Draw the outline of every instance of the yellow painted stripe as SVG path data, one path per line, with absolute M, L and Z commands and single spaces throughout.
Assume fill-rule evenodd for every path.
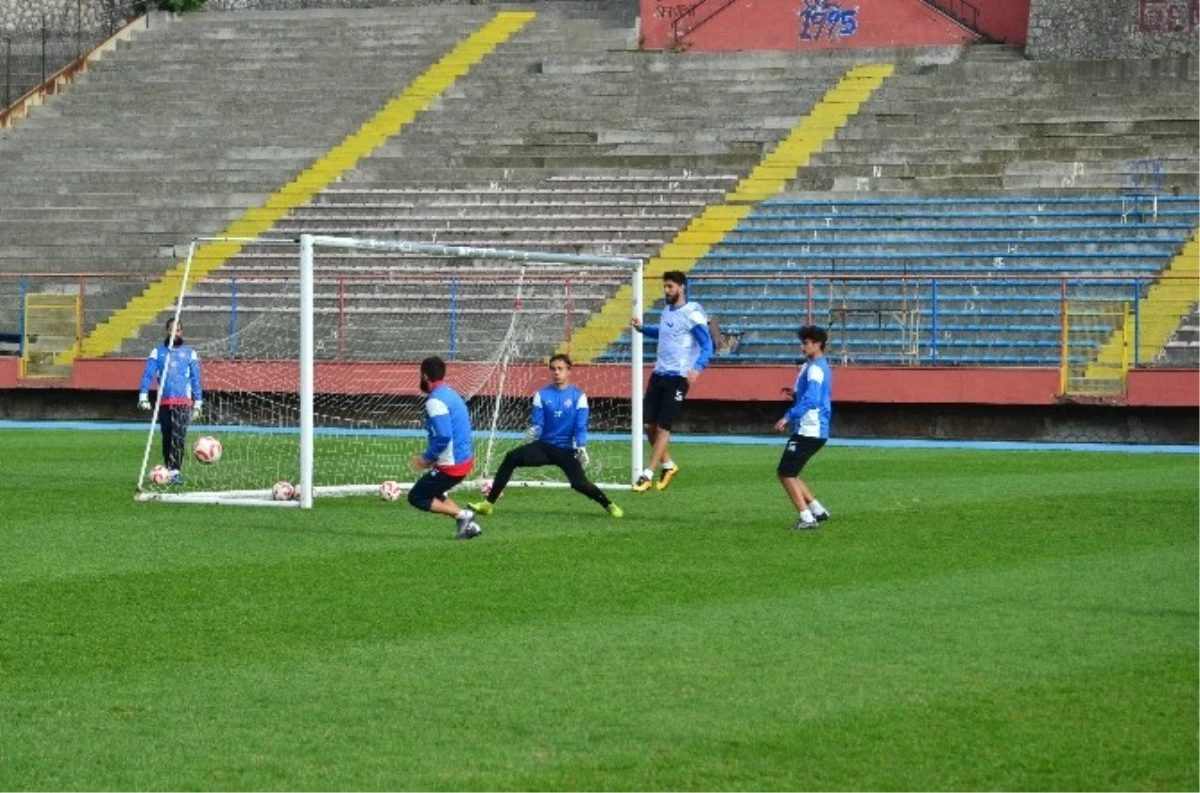
M 730 203 L 757 202 L 777 194 L 809 161 L 847 122 L 894 71 L 893 64 L 873 64 L 854 67 L 826 94 L 809 115 L 794 128 L 726 198 Z
M 487 23 L 465 39 L 384 106 L 376 115 L 268 198 L 262 206 L 249 209 L 217 236 L 254 238 L 265 232 L 295 208 L 306 203 L 403 128 L 470 69 L 535 18 L 535 12 L 499 12 Z M 83 342 L 83 356 L 98 357 L 115 351 L 141 327 L 172 305 L 178 295 L 185 264 L 179 261 L 164 276 L 94 329 Z M 242 243 L 214 242 L 198 247 L 193 259 L 191 277 L 194 282 L 206 277 L 242 250 Z
M 859 109 L 894 71 L 893 64 L 875 64 L 853 67 L 793 129 L 726 197 L 727 203 L 708 207 L 645 265 L 643 283 L 647 300 L 652 300 L 664 272 L 678 270 L 686 273 L 751 212 L 755 203 L 776 196 Z M 632 288 L 625 285 L 587 321 L 559 351 L 569 352 L 573 359 L 583 362 L 593 361 L 629 328 L 629 307 Z
M 1200 229 L 1196 229 L 1160 277 L 1149 289 L 1146 295 L 1139 300 L 1137 311 L 1138 323 L 1137 360 L 1142 363 L 1150 362 L 1163 348 L 1167 340 L 1200 297 Z M 1085 371 L 1085 379 L 1112 379 L 1121 364 L 1124 337 L 1118 328 L 1109 338 Z

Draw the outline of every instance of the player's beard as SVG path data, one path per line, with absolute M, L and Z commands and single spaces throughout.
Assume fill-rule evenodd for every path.
M 184 344 L 184 340 L 182 335 L 176 335 L 174 338 L 174 347 L 178 348 Z M 164 345 L 170 347 L 172 346 L 172 338 L 169 336 L 164 339 Z

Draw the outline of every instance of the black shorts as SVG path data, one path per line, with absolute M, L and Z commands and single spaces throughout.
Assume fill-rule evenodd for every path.
M 555 446 L 545 441 L 536 440 L 512 450 L 506 458 L 511 460 L 515 467 L 540 467 L 550 465 L 556 466 L 569 475 L 578 467 L 582 471 L 581 466 L 575 455 L 575 450 Z
M 670 431 L 674 421 L 678 417 L 689 388 L 688 378 L 682 376 L 666 375 L 656 373 L 651 375 L 643 403 L 643 422 Z
M 460 476 L 451 476 L 439 470 L 435 469 L 426 473 L 416 481 L 408 495 L 408 502 L 416 508 L 425 511 L 430 511 L 432 504 L 435 500 L 448 500 L 448 491 L 461 482 L 466 477 Z
M 815 438 L 797 435 L 792 435 L 788 441 L 777 468 L 777 472 L 780 476 L 789 477 L 798 476 L 812 456 L 816 454 L 826 443 L 826 438 Z

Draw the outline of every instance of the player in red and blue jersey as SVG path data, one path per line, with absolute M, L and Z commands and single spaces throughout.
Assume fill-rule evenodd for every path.
M 573 489 L 599 504 L 613 517 L 622 518 L 624 513 L 585 474 L 584 469 L 589 462 L 586 446 L 589 415 L 590 411 L 586 394 L 570 382 L 571 359 L 565 354 L 556 354 L 548 360 L 552 383 L 539 390 L 534 396 L 528 435 L 535 439 L 509 452 L 501 463 L 485 501 L 470 504 L 471 509 L 483 515 L 491 514 L 495 503 L 501 496 L 516 468 L 554 465 L 563 471 Z
M 182 484 L 181 470 L 190 420 L 200 418 L 203 406 L 203 397 L 200 361 L 196 351 L 184 342 L 182 326 L 173 319 L 166 322 L 165 329 L 167 335 L 163 343 L 151 351 L 147 359 L 139 390 L 138 405 L 143 410 L 152 410 L 149 393 L 156 381 L 160 394 L 158 418 L 161 430 L 164 465 L 170 471 L 172 484 Z
M 449 498 L 448 492 L 469 474 L 473 465 L 472 427 L 466 406 L 460 395 L 445 382 L 446 364 L 440 357 L 433 356 L 422 360 L 420 367 L 420 389 L 427 394 L 425 409 L 425 426 L 429 441 L 425 451 L 411 460 L 414 468 L 427 471 L 414 485 L 408 496 L 409 503 L 417 509 L 449 516 L 456 520 L 456 538 L 466 540 L 479 536 L 482 531 L 470 509 L 461 508 Z
M 805 361 L 798 375 L 794 388 L 788 389 L 795 403 L 775 425 L 776 432 L 786 432 L 791 426 L 791 434 L 776 471 L 780 481 L 799 514 L 795 529 L 803 530 L 812 529 L 829 518 L 829 513 L 815 498 L 799 475 L 806 464 L 825 444 L 830 434 L 832 373 L 823 352 L 828 338 L 826 330 L 816 326 L 802 326 L 798 332 Z

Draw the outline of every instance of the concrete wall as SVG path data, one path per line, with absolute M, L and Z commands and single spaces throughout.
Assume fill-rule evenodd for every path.
M 0 37 L 9 35 L 18 36 L 40 31 L 44 20 L 47 28 L 65 32 L 107 30 L 114 15 L 126 17 L 136 16 L 130 9 L 122 8 L 129 3 L 109 0 L 19 0 L 0 0 Z
M 918 0 L 737 0 L 702 24 L 696 24 L 724 4 L 721 0 L 712 0 L 690 13 L 697 0 L 641 0 L 643 47 L 647 49 L 668 49 L 674 46 L 675 33 L 674 22 L 679 19 L 685 48 L 694 51 L 792 50 L 919 45 L 954 45 L 975 40 L 975 36 Z
M 1191 408 L 1137 408 L 1091 405 L 1019 406 L 947 405 L 888 405 L 861 403 L 837 403 L 834 410 L 832 432 L 835 437 L 869 439 L 904 438 L 920 439 L 1158 444 L 1196 444 L 1200 434 L 1197 411 Z M 41 390 L 0 390 L 0 420 L 58 420 L 147 422 L 146 414 L 138 411 L 131 392 Z M 689 399 L 675 430 L 684 435 L 722 434 L 771 435 L 773 425 L 786 408 L 785 402 L 734 403 Z
M 1200 0 L 1032 0 L 1031 14 L 1026 54 L 1034 59 L 1096 59 L 1152 57 L 1183 53 L 1195 54 L 1199 52 L 1197 30 L 1200 23 Z

